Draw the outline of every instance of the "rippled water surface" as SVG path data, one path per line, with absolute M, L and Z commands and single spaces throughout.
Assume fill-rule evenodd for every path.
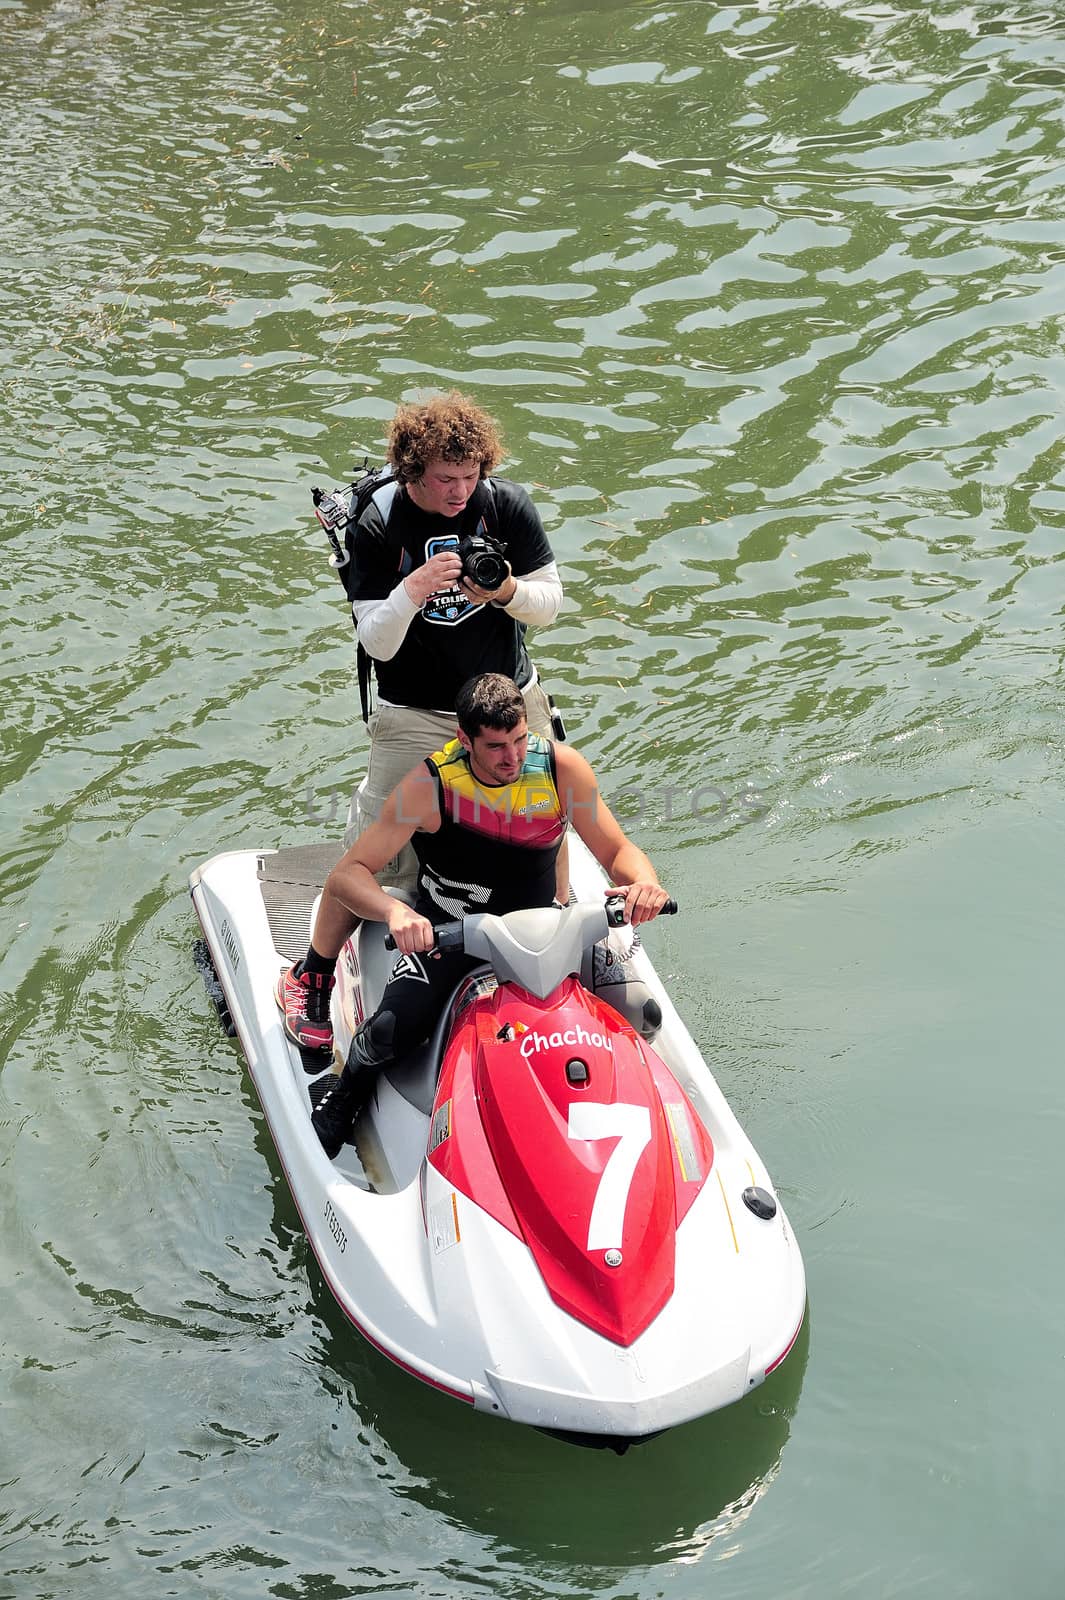
M 2 1133 L 4 1256 L 0 1596 L 405 1597 L 622 1600 L 1057 1597 L 1065 1585 L 1060 1150 L 1065 1102 L 1060 1067 L 1065 359 L 1065 27 L 1059 7 L 1022 3 L 441 0 L 430 7 L 309 0 L 0 0 L 0 536 L 3 542 Z M 471 1416 L 391 1369 L 350 1331 L 319 1279 L 239 1056 L 217 1030 L 190 959 L 189 870 L 220 848 L 305 842 L 325 830 L 363 764 L 350 629 L 310 513 L 309 489 L 375 454 L 397 400 L 454 383 L 477 394 L 504 426 L 511 474 L 532 487 L 565 574 L 568 608 L 535 651 L 572 730 L 684 908 L 649 939 L 691 1025 L 780 1186 L 808 1263 L 809 1332 L 783 1369 L 747 1402 L 616 1459 Z

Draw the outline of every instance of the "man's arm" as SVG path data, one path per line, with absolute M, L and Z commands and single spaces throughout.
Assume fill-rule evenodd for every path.
M 371 502 L 359 519 L 352 542 L 352 560 L 345 579 L 360 644 L 376 660 L 390 660 L 401 646 L 418 607 L 404 588 L 398 555 L 389 557 L 387 531 L 380 509 Z
M 493 500 L 496 516 L 496 532 L 507 548 L 508 576 L 497 591 L 483 591 L 465 581 L 463 587 L 474 599 L 491 602 L 518 622 L 530 626 L 544 627 L 554 621 L 561 607 L 563 596 L 561 578 L 540 516 L 527 491 L 509 479 L 493 478 Z
M 445 550 L 411 570 L 409 558 L 401 565 L 402 547 L 388 536 L 388 527 L 377 504 L 366 507 L 354 533 L 351 569 L 345 581 L 359 638 L 366 652 L 377 661 L 390 661 L 401 648 L 413 620 L 429 595 L 456 584 L 462 564 L 455 550 Z
M 635 924 L 657 917 L 668 898 L 647 855 L 628 838 L 600 794 L 594 772 L 585 758 L 569 745 L 554 745 L 557 784 L 564 811 L 579 835 L 607 873 L 612 883 L 625 889 L 626 919 Z
M 409 598 L 401 581 L 386 600 L 357 600 L 352 603 L 352 611 L 359 639 L 367 653 L 375 660 L 387 661 L 393 658 L 404 641 L 411 622 L 421 607 Z
M 536 569 L 519 578 L 509 571 L 504 583 L 496 591 L 484 591 L 465 579 L 462 586 L 475 600 L 488 601 L 502 609 L 515 620 L 529 626 L 544 627 L 554 621 L 561 607 L 563 596 L 562 582 L 554 561 Z
M 337 954 L 352 930 L 353 918 L 386 922 L 398 948 L 405 953 L 430 949 L 436 940 L 432 924 L 399 899 L 387 893 L 376 883 L 375 875 L 408 843 L 416 830 L 435 832 L 441 824 L 435 783 L 424 765 L 408 773 L 385 803 L 380 817 L 363 831 L 326 879 L 311 941 L 314 948 L 324 955 Z
M 436 555 L 402 579 L 384 600 L 356 600 L 352 602 L 352 611 L 359 637 L 367 653 L 376 660 L 387 661 L 394 657 L 403 643 L 410 625 L 430 595 L 451 588 L 458 580 L 461 570 L 461 560 L 455 551 L 446 550 Z

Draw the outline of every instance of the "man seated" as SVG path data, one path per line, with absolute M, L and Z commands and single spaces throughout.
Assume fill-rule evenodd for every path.
M 624 896 L 626 919 L 635 925 L 654 918 L 668 901 L 649 860 L 627 837 L 601 797 L 590 764 L 568 744 L 557 745 L 528 731 L 523 694 L 512 680 L 494 672 L 469 680 L 457 696 L 458 737 L 408 773 L 388 798 L 379 817 L 359 837 L 326 879 L 306 958 L 280 974 L 276 994 L 287 1036 L 304 1049 L 331 1050 L 330 998 L 338 954 L 360 919 L 386 922 L 400 953 L 376 1012 L 355 1032 L 344 1069 L 313 1112 L 313 1126 L 330 1159 L 338 1155 L 380 1071 L 427 1039 L 452 988 L 478 961 L 462 953 L 431 956 L 437 924 L 475 912 L 500 913 L 552 904 L 555 887 L 555 861 L 570 822 Z M 410 840 L 419 860 L 415 907 L 382 890 L 374 875 Z

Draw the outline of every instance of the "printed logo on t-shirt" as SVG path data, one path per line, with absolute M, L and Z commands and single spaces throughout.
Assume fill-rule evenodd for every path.
M 456 586 L 431 594 L 422 605 L 421 616 L 430 623 L 456 626 L 484 607 L 484 602 L 473 601 L 460 587 Z M 454 534 L 427 539 L 425 547 L 425 558 L 427 562 L 440 552 L 457 550 L 459 541 Z

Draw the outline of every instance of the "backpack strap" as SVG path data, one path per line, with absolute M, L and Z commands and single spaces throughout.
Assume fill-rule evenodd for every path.
M 352 599 L 350 587 L 354 574 L 354 542 L 359 521 L 371 502 L 376 507 L 384 525 L 387 526 L 399 485 L 391 475 L 391 469 L 386 466 L 368 474 L 354 486 L 350 510 L 344 532 L 344 546 L 346 558 L 340 577 L 349 598 Z
M 498 530 L 498 516 L 495 493 L 495 486 L 490 476 L 481 480 L 474 491 L 474 497 L 479 497 L 481 504 L 477 507 L 488 535 L 496 538 Z
M 361 642 L 357 642 L 357 669 L 360 703 L 363 721 L 368 724 L 370 713 L 371 674 L 370 657 Z
M 345 531 L 345 548 L 348 556 L 347 573 L 353 576 L 354 537 L 359 519 L 369 504 L 375 504 L 386 528 L 400 484 L 391 476 L 391 469 L 386 466 L 370 474 L 355 486 L 351 511 Z M 371 659 L 361 642 L 357 638 L 356 660 L 360 705 L 363 721 L 368 724 L 371 711 L 372 671 Z M 352 598 L 346 580 L 345 589 Z M 353 609 L 352 620 L 357 632 Z

